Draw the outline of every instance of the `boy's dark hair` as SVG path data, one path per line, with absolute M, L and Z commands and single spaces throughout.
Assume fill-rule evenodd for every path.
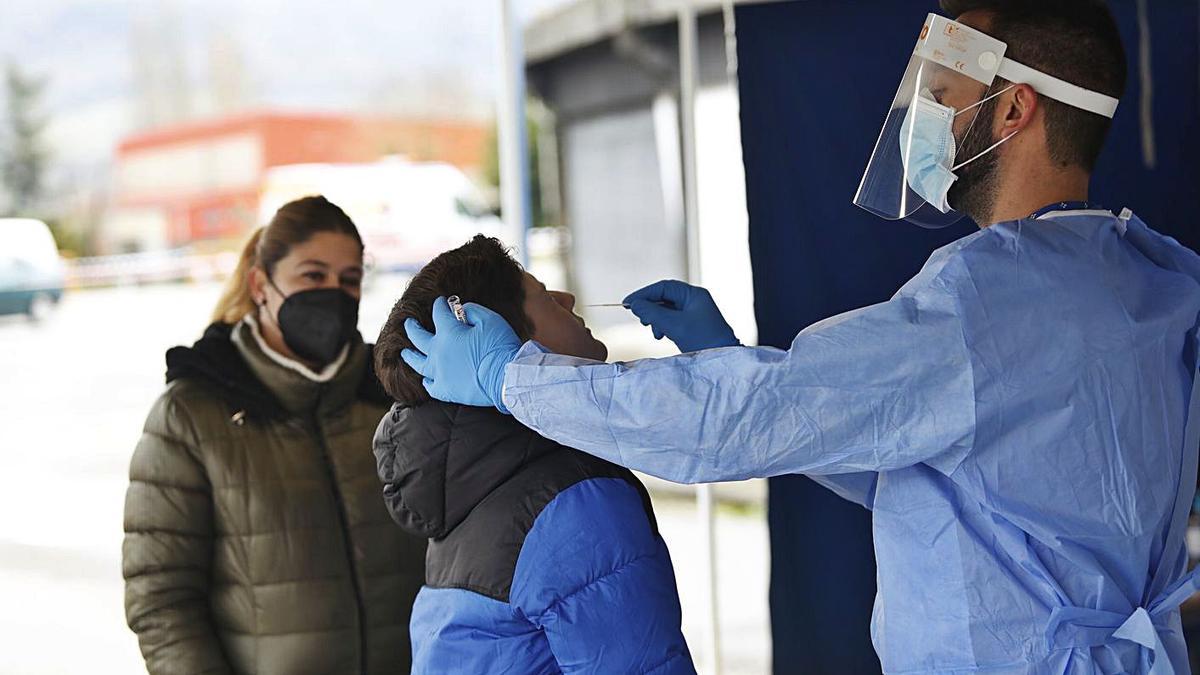
M 528 339 L 532 331 L 531 323 L 523 309 L 525 298 L 522 269 L 497 239 L 478 235 L 465 245 L 438 255 L 416 274 L 392 309 L 377 339 L 374 351 L 376 373 L 385 390 L 395 400 L 403 404 L 416 405 L 430 399 L 422 383 L 423 378 L 402 360 L 400 352 L 413 347 L 403 327 L 407 318 L 415 318 L 426 330 L 433 331 L 432 308 L 436 298 L 457 295 L 463 303 L 473 302 L 485 306 L 501 315 L 523 341 Z
M 1105 0 L 941 0 L 941 8 L 954 18 L 969 11 L 981 11 L 990 14 L 991 24 L 986 31 L 991 36 L 1007 43 L 1006 57 L 1075 85 L 1118 98 L 1124 93 L 1127 75 L 1126 57 L 1116 22 Z M 1048 148 L 1051 159 L 1061 166 L 1075 165 L 1091 172 L 1100 153 L 1112 121 L 1104 117 L 1041 95 L 1040 100 L 1044 110 Z M 998 91 L 1009 84 L 998 77 L 992 91 Z

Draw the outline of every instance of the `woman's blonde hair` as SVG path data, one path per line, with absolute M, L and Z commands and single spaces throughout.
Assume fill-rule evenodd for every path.
M 250 289 L 249 274 L 254 267 L 262 269 L 268 276 L 272 274 L 277 263 L 287 256 L 293 246 L 304 243 L 316 233 L 324 231 L 341 233 L 352 237 L 362 249 L 362 239 L 352 220 L 337 206 L 322 196 L 310 196 L 290 202 L 279 209 L 268 225 L 257 228 L 250 236 L 243 248 L 236 268 L 228 280 L 212 315 L 212 321 L 229 324 L 237 323 L 256 308 Z

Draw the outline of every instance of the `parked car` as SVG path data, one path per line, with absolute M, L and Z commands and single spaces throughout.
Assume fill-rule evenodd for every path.
M 43 221 L 21 218 L 0 218 L 0 314 L 25 314 L 34 320 L 44 319 L 61 299 L 64 286 L 64 266 L 49 228 Z

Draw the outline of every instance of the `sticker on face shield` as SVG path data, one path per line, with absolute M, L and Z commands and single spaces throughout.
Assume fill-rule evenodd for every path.
M 996 71 L 1006 48 L 1006 44 L 970 27 L 941 16 L 930 14 L 914 53 L 918 56 L 990 86 L 996 76 Z M 980 58 L 989 53 L 991 58 Z

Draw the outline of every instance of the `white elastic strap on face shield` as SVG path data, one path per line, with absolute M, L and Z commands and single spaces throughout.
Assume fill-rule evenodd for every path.
M 1016 84 L 1027 84 L 1040 94 L 1074 107 L 1111 119 L 1115 114 L 1119 101 L 1115 98 L 1077 86 L 1006 58 L 1002 58 L 996 75 Z
M 951 171 L 956 171 L 980 158 L 1009 140 L 1020 132 L 1020 130 L 1018 130 L 1000 140 L 971 158 L 957 164 L 952 167 Z
M 1019 130 L 1001 139 L 1001 140 L 972 157 L 951 167 L 951 171 L 955 171 L 971 163 L 990 152 L 1019 133 Z M 1002 90 L 992 94 L 954 114 L 956 116 L 973 108 L 981 105 L 991 99 L 1003 94 L 1017 85 L 1011 84 Z
M 1002 90 L 985 97 L 979 101 L 953 113 L 956 117 L 960 114 L 979 106 L 985 103 L 989 100 L 1003 94 L 1017 85 L 1011 83 L 1009 86 Z M 928 92 L 928 89 L 924 90 Z

